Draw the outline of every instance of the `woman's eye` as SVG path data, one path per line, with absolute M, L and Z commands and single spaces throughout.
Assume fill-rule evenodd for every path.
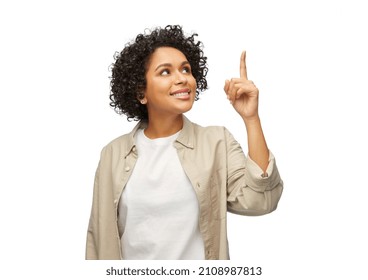
M 168 75 L 169 74 L 169 70 L 166 69 L 160 72 L 162 73 L 159 74 L 164 75 Z
M 191 69 L 188 67 L 184 67 L 183 70 L 184 73 L 191 73 Z

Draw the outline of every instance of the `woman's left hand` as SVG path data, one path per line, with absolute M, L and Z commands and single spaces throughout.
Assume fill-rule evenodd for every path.
M 227 96 L 234 108 L 241 116 L 245 121 L 253 119 L 258 117 L 258 102 L 259 90 L 250 79 L 249 81 L 247 75 L 246 60 L 246 54 L 244 50 L 241 55 L 240 64 L 240 78 L 233 78 L 230 80 L 226 80 L 225 83 L 224 90 Z

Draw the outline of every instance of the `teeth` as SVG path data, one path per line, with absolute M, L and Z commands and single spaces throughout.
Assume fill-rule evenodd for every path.
M 172 95 L 174 96 L 184 96 L 190 94 L 187 92 L 181 92 L 183 93 L 178 93 Z

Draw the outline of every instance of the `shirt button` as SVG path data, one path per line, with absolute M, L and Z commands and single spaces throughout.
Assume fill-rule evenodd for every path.
M 127 173 L 130 169 L 130 167 L 128 165 L 126 168 L 125 166 L 125 170 Z

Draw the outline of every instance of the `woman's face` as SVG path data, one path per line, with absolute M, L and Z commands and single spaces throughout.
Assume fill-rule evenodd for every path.
M 146 72 L 146 80 L 145 99 L 147 103 L 147 107 L 149 118 L 151 119 L 157 116 L 176 116 L 190 110 L 194 102 L 196 93 L 196 81 L 191 72 L 191 67 L 184 54 L 180 51 L 171 47 L 160 47 L 153 52 L 150 58 Z

